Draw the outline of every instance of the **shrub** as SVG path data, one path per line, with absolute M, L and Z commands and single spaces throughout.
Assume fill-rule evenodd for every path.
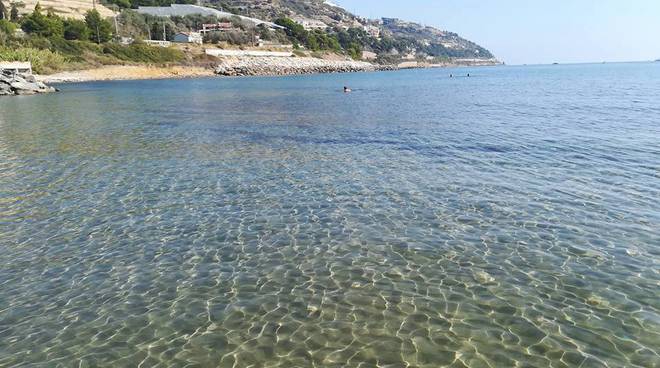
M 232 45 L 246 45 L 251 43 L 250 37 L 244 32 L 234 31 L 228 32 L 210 32 L 205 35 L 205 42 L 212 43 L 217 43 L 224 42 L 228 43 Z
M 16 29 L 16 25 L 13 23 L 5 19 L 0 19 L 0 32 L 2 32 L 8 35 L 13 35 Z
M 351 43 L 346 49 L 346 51 L 352 59 L 357 60 L 358 60 L 362 59 L 363 53 L 363 51 L 360 45 L 356 43 Z
M 28 38 L 23 46 L 32 48 L 41 49 L 51 49 L 52 45 L 51 41 L 48 39 L 44 37 L 32 37 Z
M 61 54 L 47 50 L 41 50 L 33 48 L 23 48 L 12 49 L 8 48 L 0 48 L 0 60 L 11 61 L 31 62 L 34 72 L 41 74 L 53 72 L 61 69 L 67 60 Z
M 0 19 L 0 45 L 4 45 L 8 43 L 13 37 L 16 27 L 14 24 L 4 19 Z
M 102 47 L 94 43 L 87 41 L 80 41 L 66 40 L 61 38 L 59 39 L 51 39 L 49 49 L 54 52 L 57 52 L 65 56 L 72 61 L 85 61 L 85 57 L 90 53 L 102 53 Z

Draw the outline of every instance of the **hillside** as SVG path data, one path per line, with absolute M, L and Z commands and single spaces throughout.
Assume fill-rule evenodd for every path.
M 33 11 L 38 2 L 45 11 L 51 10 L 58 15 L 65 18 L 71 18 L 82 19 L 87 11 L 94 8 L 94 0 L 9 0 L 9 4 L 16 3 L 20 12 L 23 14 L 29 13 Z M 99 4 L 99 1 L 96 1 L 96 8 L 102 16 L 109 17 L 115 14 L 109 9 Z
M 350 39 L 341 47 L 348 47 L 353 42 L 364 52 L 365 58 L 375 59 L 383 63 L 394 63 L 401 61 L 445 62 L 455 60 L 468 61 L 473 59 L 490 62 L 496 62 L 492 53 L 483 47 L 452 32 L 392 18 L 373 20 L 359 17 L 325 0 L 200 0 L 202 5 L 218 8 L 237 14 L 260 18 L 265 20 L 274 21 L 280 18 L 289 18 L 310 30 L 328 31 L 337 34 L 344 30 L 353 30 Z M 25 4 L 20 8 L 23 13 L 31 12 L 38 1 L 45 10 L 51 9 L 57 14 L 64 17 L 82 18 L 86 11 L 93 9 L 96 1 L 96 9 L 104 16 L 108 17 L 114 14 L 111 10 L 99 3 L 111 4 L 116 10 L 116 5 L 125 4 L 135 7 L 141 5 L 168 4 L 174 2 L 195 2 L 191 0 L 22 0 L 9 0 L 12 2 Z
M 322 0 L 207 0 L 199 2 L 205 6 L 226 11 L 224 13 L 189 5 L 166 9 L 194 8 L 192 13 L 168 15 L 143 13 L 149 9 L 130 10 L 147 4 L 167 6 L 174 0 L 20 0 L 22 4 L 19 9 L 25 16 L 13 22 L 5 21 L 0 29 L 0 58 L 12 61 L 30 61 L 37 73 L 45 73 L 127 63 L 210 65 L 218 61 L 203 53 L 204 48 L 213 47 L 245 50 L 254 48 L 260 51 L 284 51 L 299 57 L 310 57 L 327 60 L 367 61 L 388 68 L 464 65 L 491 65 L 498 62 L 487 49 L 452 32 L 392 18 L 375 20 L 362 18 Z M 216 23 L 229 24 L 225 30 L 205 33 L 200 53 L 188 44 L 175 43 L 172 47 L 156 48 L 151 41 L 171 41 L 201 30 L 203 25 Z M 91 18 L 82 23 L 68 18 L 84 19 L 84 13 L 96 8 L 107 19 Z M 249 16 L 272 22 L 264 27 L 258 22 L 246 22 L 232 14 Z M 30 14 L 38 2 L 43 12 Z M 176 0 L 177 4 L 196 0 Z M 15 32 L 19 27 L 24 32 Z
M 467 40 L 452 32 L 439 30 L 433 27 L 425 26 L 412 22 L 408 22 L 397 19 L 385 18 L 377 22 L 385 34 L 397 39 L 406 39 L 415 40 L 420 45 L 417 50 L 430 54 L 434 54 L 457 58 L 478 58 L 489 59 L 494 58 L 491 52 L 471 41 Z
M 439 29 L 397 19 L 387 18 L 372 20 L 359 17 L 341 8 L 323 0 L 207 0 L 206 4 L 222 7 L 237 13 L 273 20 L 279 17 L 285 16 L 315 28 L 323 26 L 341 28 L 362 28 L 370 34 L 384 42 L 374 43 L 371 48 L 365 51 L 372 51 L 378 54 L 386 54 L 392 57 L 411 58 L 494 59 L 492 53 L 485 48 L 452 32 Z
M 349 26 L 357 25 L 357 17 L 345 10 L 341 8 L 333 6 L 322 0 L 207 0 L 203 3 L 218 5 L 227 9 L 239 12 L 249 13 L 253 16 L 269 19 L 274 19 L 282 16 L 293 17 L 297 16 L 317 20 L 332 26 L 338 25 Z

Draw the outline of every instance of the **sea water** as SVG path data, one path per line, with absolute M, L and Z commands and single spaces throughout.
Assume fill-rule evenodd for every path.
M 660 63 L 417 70 L 375 73 L 262 78 L 104 82 L 61 85 L 60 94 L 0 99 L 0 367 L 656 367 L 660 366 Z

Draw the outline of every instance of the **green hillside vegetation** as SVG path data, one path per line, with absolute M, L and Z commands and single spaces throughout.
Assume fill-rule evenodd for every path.
M 381 63 L 397 63 L 405 54 L 414 54 L 421 58 L 432 58 L 445 61 L 455 58 L 476 58 L 489 59 L 494 57 L 488 50 L 451 32 L 444 32 L 432 27 L 425 27 L 412 22 L 404 22 L 397 19 L 384 19 L 378 23 L 357 17 L 344 9 L 327 4 L 324 0 L 283 0 L 264 2 L 256 2 L 252 0 L 204 0 L 201 5 L 217 8 L 237 14 L 256 17 L 274 22 L 287 27 L 287 34 L 289 41 L 296 45 L 312 51 L 327 51 L 340 52 L 357 59 L 362 57 L 363 51 L 376 52 Z M 107 3 L 113 3 L 125 8 L 143 6 L 165 6 L 175 3 L 198 3 L 191 0 L 106 0 Z M 291 19 L 294 15 L 320 20 L 328 24 L 328 29 L 307 31 Z M 218 35 L 209 40 L 224 41 L 234 45 L 239 45 L 249 42 L 244 36 L 235 34 L 222 40 Z M 371 37 L 360 27 L 355 24 L 375 26 L 381 29 L 382 37 Z M 282 37 L 279 35 L 270 37 L 266 34 L 265 39 Z
M 359 50 L 374 52 L 378 55 L 380 62 L 391 63 L 400 61 L 404 55 L 412 54 L 422 59 L 431 58 L 442 60 L 449 60 L 453 58 L 471 58 L 490 59 L 495 57 L 488 50 L 454 33 L 440 30 L 433 27 L 426 27 L 413 22 L 407 22 L 394 19 L 368 20 L 354 15 L 342 8 L 330 5 L 325 0 L 288 0 L 266 1 L 240 0 L 205 0 L 205 5 L 210 6 L 217 5 L 226 10 L 231 9 L 242 15 L 248 15 L 272 21 L 284 18 L 294 19 L 300 17 L 321 21 L 329 26 L 324 32 L 331 36 L 337 36 L 343 49 L 350 54 Z M 352 45 L 342 40 L 341 32 L 352 32 L 355 36 L 358 30 L 362 31 L 364 26 L 380 29 L 380 37 L 370 37 L 365 34 L 351 40 Z M 303 39 L 298 39 L 300 44 L 307 47 L 312 45 L 306 45 Z
M 147 46 L 139 41 L 128 46 L 113 42 L 113 26 L 108 20 L 104 19 L 94 10 L 88 12 L 84 20 L 64 19 L 50 12 L 44 14 L 38 5 L 33 12 L 21 18 L 17 18 L 12 21 L 7 19 L 0 19 L 0 60 L 11 61 L 31 61 L 35 72 L 45 74 L 70 69 L 110 64 L 141 63 L 166 64 L 183 62 L 186 58 L 183 52 L 173 49 Z M 18 28 L 23 31 L 25 35 L 16 35 Z
M 259 10 L 272 17 L 266 18 L 286 28 L 274 30 L 264 26 L 255 27 L 237 17 L 222 20 L 212 16 L 194 15 L 166 18 L 140 14 L 130 9 L 139 6 L 160 6 L 175 3 L 196 3 L 192 0 L 108 0 L 104 2 L 123 8 L 113 23 L 101 17 L 95 9 L 87 12 L 84 20 L 65 19 L 50 11 L 43 11 L 38 4 L 33 12 L 20 17 L 14 2 L 9 9 L 5 0 L 0 0 L 0 60 L 32 61 L 36 73 L 48 73 L 63 70 L 112 64 L 143 63 L 165 64 L 190 62 L 202 56 L 192 56 L 174 48 L 151 47 L 140 40 L 171 40 L 177 32 L 196 31 L 205 23 L 230 22 L 234 24 L 234 31 L 209 33 L 205 35 L 205 43 L 224 43 L 240 47 L 253 45 L 257 37 L 278 44 L 293 43 L 296 55 L 304 55 L 303 50 L 319 56 L 321 51 L 347 55 L 354 59 L 361 59 L 366 50 L 377 55 L 376 61 L 384 64 L 399 63 L 405 54 L 423 60 L 449 61 L 455 58 L 494 58 L 488 50 L 453 33 L 394 19 L 384 19 L 378 22 L 358 18 L 342 9 L 330 6 L 319 0 L 311 0 L 304 5 L 300 0 L 291 0 L 261 3 Z M 287 16 L 300 14 L 320 17 L 329 26 L 324 29 L 308 30 Z M 240 12 L 249 0 L 209 0 L 204 4 Z M 378 38 L 365 31 L 368 27 L 381 29 Z M 132 45 L 120 44 L 121 37 L 136 40 Z M 119 35 L 114 34 L 117 27 Z
M 136 42 L 130 45 L 119 44 L 114 34 L 115 25 L 103 18 L 94 10 L 88 12 L 83 20 L 65 19 L 50 11 L 44 12 L 38 5 L 31 14 L 9 20 L 4 10 L 0 23 L 0 59 L 11 61 L 32 61 L 36 73 L 50 73 L 65 70 L 116 64 L 137 63 L 166 64 L 186 62 L 189 58 L 183 52 L 173 48 L 152 47 L 139 41 L 144 39 L 171 40 L 176 32 L 198 30 L 202 24 L 223 21 L 233 22 L 236 31 L 206 34 L 206 41 L 211 43 L 224 42 L 237 46 L 244 46 L 254 44 L 255 36 L 278 43 L 291 43 L 311 51 L 326 51 L 345 54 L 357 59 L 362 55 L 362 42 L 355 31 L 307 31 L 300 25 L 284 17 L 277 21 L 291 28 L 287 31 L 270 29 L 264 26 L 254 27 L 243 23 L 238 17 L 227 19 L 197 15 L 163 18 L 139 14 L 129 9 L 124 9 L 116 19 L 122 36 L 133 38 Z M 17 34 L 16 30 L 22 30 L 23 34 Z

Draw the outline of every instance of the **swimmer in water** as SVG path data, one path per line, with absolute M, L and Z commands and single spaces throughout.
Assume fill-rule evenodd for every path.
M 344 86 L 344 93 L 348 93 L 352 92 L 352 90 L 346 86 Z

